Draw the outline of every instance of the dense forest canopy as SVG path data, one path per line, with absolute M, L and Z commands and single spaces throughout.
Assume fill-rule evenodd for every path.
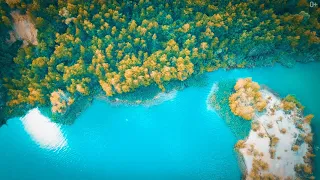
M 194 0 L 169 0 L 111 1 L 97 0 L 92 1 L 74 0 L 31 0 L 9 1 L 0 0 L 1 26 L 1 77 L 0 86 L 4 103 L 0 105 L 4 120 L 13 115 L 19 110 L 39 106 L 51 106 L 54 113 L 62 113 L 80 97 L 91 96 L 103 91 L 108 96 L 134 91 L 136 88 L 157 84 L 160 89 L 165 90 L 165 83 L 175 80 L 183 81 L 193 76 L 222 68 L 229 69 L 271 65 L 277 62 L 290 67 L 297 61 L 304 62 L 319 60 L 320 54 L 319 24 L 320 8 L 310 8 L 306 0 L 295 1 L 283 0 L 251 0 L 242 2 L 237 0 L 230 2 L 222 1 Z M 19 48 L 21 44 L 12 44 L 10 48 L 5 41 L 8 37 L 8 32 L 12 27 L 11 11 L 18 11 L 31 17 L 38 31 L 38 45 L 30 45 Z

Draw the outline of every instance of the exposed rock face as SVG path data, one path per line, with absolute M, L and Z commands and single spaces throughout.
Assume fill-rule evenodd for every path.
M 285 110 L 283 107 L 286 102 L 275 95 L 266 89 L 260 90 L 263 98 L 268 100 L 265 110 L 261 112 L 256 112 L 252 120 L 252 128 L 247 139 L 238 141 L 236 148 L 243 157 L 244 163 L 246 167 L 245 179 L 257 179 L 265 177 L 272 178 L 288 178 L 295 179 L 299 177 L 303 179 L 308 178 L 313 178 L 312 174 L 311 157 L 313 156 L 311 147 L 312 137 L 310 122 L 303 117 L 302 108 L 295 105 L 293 108 Z
M 21 15 L 18 11 L 14 11 L 10 13 L 14 21 L 13 25 L 14 25 L 13 29 L 15 30 L 12 32 L 10 32 L 10 39 L 8 40 L 9 42 L 13 42 L 19 39 L 23 40 L 23 46 L 25 46 L 29 44 L 36 45 L 38 44 L 37 37 L 37 30 L 31 19 L 28 15 Z

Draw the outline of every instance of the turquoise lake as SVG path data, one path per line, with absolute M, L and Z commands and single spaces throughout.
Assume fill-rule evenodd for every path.
M 159 104 L 151 106 L 140 105 L 134 106 L 111 104 L 101 100 L 97 100 L 85 111 L 79 117 L 72 126 L 63 126 L 45 123 L 35 123 L 40 121 L 39 114 L 32 117 L 27 121 L 16 118 L 8 121 L 8 126 L 0 127 L 0 179 L 87 179 L 224 179 L 241 179 L 241 174 L 236 156 L 233 147 L 237 140 L 221 118 L 213 111 L 207 108 L 206 100 L 214 83 L 226 79 L 231 79 L 243 77 L 251 77 L 260 84 L 266 85 L 283 97 L 289 94 L 294 94 L 306 108 L 305 115 L 312 112 L 315 116 L 312 125 L 315 136 L 315 150 L 320 145 L 320 118 L 320 63 L 310 63 L 308 64 L 298 64 L 293 68 L 288 68 L 278 65 L 268 68 L 243 69 L 227 71 L 221 70 L 206 74 L 207 85 L 202 87 L 191 87 L 170 94 L 171 98 Z M 320 166 L 320 155 L 316 150 L 316 167 Z M 315 172 L 316 176 L 320 178 L 320 172 Z

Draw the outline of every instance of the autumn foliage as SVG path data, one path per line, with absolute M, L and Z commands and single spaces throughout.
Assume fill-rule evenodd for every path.
M 290 13 L 281 13 L 280 7 L 286 7 L 285 3 L 280 5 L 276 0 L 264 5 L 262 1 L 228 2 L 219 0 L 214 3 L 207 1 L 187 1 L 183 0 L 163 1 L 158 0 L 120 1 L 105 2 L 100 0 L 86 1 L 73 0 L 57 1 L 20 0 L 10 4 L 6 11 L 12 9 L 27 13 L 33 20 L 38 30 L 38 45 L 21 47 L 13 59 L 13 73 L 4 75 L 3 83 L 7 91 L 6 105 L 11 109 L 16 106 L 28 104 L 35 106 L 51 105 L 50 94 L 60 89 L 69 96 L 76 100 L 84 96 L 94 96 L 102 92 L 106 97 L 135 91 L 140 88 L 155 84 L 164 92 L 169 81 L 184 81 L 190 77 L 221 68 L 225 69 L 251 67 L 262 65 L 270 65 L 276 62 L 284 63 L 280 57 L 286 57 L 292 54 L 297 54 L 301 57 L 307 57 L 298 61 L 312 61 L 319 58 L 319 38 L 316 32 L 319 31 L 319 12 L 294 3 L 299 9 Z M 258 87 L 255 83 L 250 83 L 252 87 L 237 88 L 238 94 L 233 96 L 231 107 L 234 113 L 251 120 L 255 110 L 262 111 L 267 103 L 261 99 L 256 91 Z M 0 24 L 4 27 L 9 27 L 11 22 L 7 12 L 1 11 Z M 244 95 L 251 96 L 246 102 Z
M 256 109 L 258 111 L 262 111 L 266 108 L 267 103 L 265 99 L 264 100 L 260 91 L 260 86 L 255 82 L 253 82 L 251 78 L 246 78 L 244 79 L 239 79 L 234 87 L 235 93 L 232 94 L 229 98 L 229 104 L 232 112 L 236 115 L 240 116 L 245 119 L 250 120 L 254 117 Z
M 50 96 L 50 99 L 52 107 L 52 112 L 55 113 L 62 113 L 66 111 L 67 106 L 71 105 L 73 103 L 73 99 L 72 98 L 68 98 L 65 93 L 61 90 L 57 90 L 59 91 L 52 92 Z
M 303 110 L 304 109 L 304 105 L 303 107 L 302 104 L 298 101 L 296 97 L 292 95 L 287 95 L 282 101 L 280 106 L 282 106 L 280 107 L 287 111 L 292 110 L 296 108 Z
M 304 119 L 304 122 L 308 124 L 310 124 L 312 119 L 314 118 L 314 115 L 312 114 L 307 115 Z

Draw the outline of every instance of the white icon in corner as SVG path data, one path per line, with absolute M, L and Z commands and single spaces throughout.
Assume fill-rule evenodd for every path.
M 315 2 L 311 1 L 310 4 L 311 9 L 313 7 L 317 7 L 319 5 Z

